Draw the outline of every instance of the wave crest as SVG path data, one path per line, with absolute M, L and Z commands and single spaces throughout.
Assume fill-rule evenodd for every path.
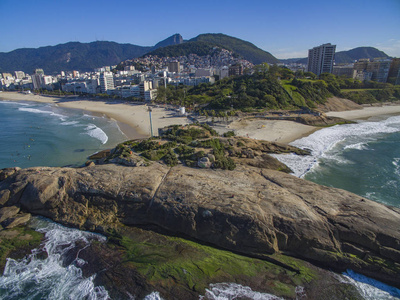
M 292 169 L 295 176 L 302 177 L 308 172 L 317 166 L 319 158 L 331 158 L 338 157 L 343 149 L 354 149 L 363 150 L 366 144 L 379 138 L 380 135 L 384 134 L 400 132 L 400 116 L 395 116 L 379 122 L 362 122 L 355 124 L 338 125 L 331 127 L 319 130 L 307 137 L 295 141 L 289 144 L 304 149 L 306 148 L 311 150 L 311 155 L 302 157 L 292 154 L 272 155 Z
M 106 133 L 100 128 L 93 124 L 89 124 L 85 129 L 86 130 L 85 134 L 87 134 L 92 137 L 98 139 L 102 144 L 106 144 L 108 140 L 108 137 Z

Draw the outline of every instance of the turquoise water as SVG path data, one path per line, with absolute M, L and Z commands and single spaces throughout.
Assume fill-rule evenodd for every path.
M 400 116 L 389 117 L 373 121 L 360 121 L 355 124 L 339 125 L 319 130 L 307 137 L 294 141 L 291 145 L 311 150 L 311 156 L 298 156 L 293 154 L 285 155 L 273 155 L 286 164 L 294 171 L 294 175 L 321 184 L 346 190 L 375 201 L 400 208 Z M 344 275 L 344 282 L 349 282 L 358 288 L 364 299 L 400 299 L 400 290 L 348 270 Z
M 393 116 L 386 119 L 375 121 L 361 121 L 356 124 L 340 125 L 322 129 L 309 136 L 293 142 L 291 145 L 312 150 L 312 156 L 301 157 L 294 155 L 278 155 L 277 158 L 285 163 L 294 170 L 295 175 L 317 183 L 350 191 L 372 200 L 400 208 L 400 116 Z
M 64 166 L 69 165 L 78 166 L 84 163 L 88 156 L 100 150 L 111 148 L 118 143 L 127 139 L 125 135 L 121 132 L 116 122 L 107 118 L 92 115 L 80 110 L 62 108 L 54 105 L 32 102 L 22 102 L 0 101 L 0 168 L 12 167 L 17 166 L 23 168 L 37 166 Z

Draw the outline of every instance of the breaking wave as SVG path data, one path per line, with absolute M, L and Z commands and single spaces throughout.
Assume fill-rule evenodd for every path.
M 61 120 L 65 120 L 66 116 L 50 111 L 37 109 L 35 108 L 27 108 L 23 107 L 18 109 L 18 110 L 32 113 L 41 114 L 46 114 L 48 115 L 57 117 L 61 119 Z
M 17 101 L 19 102 L 9 101 L 0 101 L 1 104 L 10 105 L 10 104 L 15 105 L 26 106 L 30 106 L 31 104 L 23 102 Z
M 89 124 L 85 129 L 85 133 L 94 138 L 97 139 L 103 144 L 107 143 L 108 139 L 108 137 L 106 133 L 100 128 L 93 124 Z
M 394 287 L 390 286 L 378 281 L 357 273 L 351 270 L 347 270 L 343 275 L 342 280 L 343 282 L 352 284 L 357 288 L 363 298 L 367 300 L 376 300 L 378 299 L 391 300 L 400 299 L 400 290 Z
M 331 160 L 336 160 L 336 163 L 341 163 L 345 164 L 350 163 L 339 156 L 343 150 L 352 149 L 362 150 L 367 149 L 369 142 L 373 142 L 383 134 L 393 133 L 400 131 L 400 116 L 395 116 L 379 122 L 362 122 L 355 124 L 338 125 L 331 127 L 319 130 L 307 137 L 295 141 L 289 144 L 304 149 L 311 149 L 311 155 L 307 156 L 300 156 L 293 154 L 288 154 L 272 155 L 292 169 L 295 176 L 302 177 L 308 172 L 317 166 L 320 158 Z
M 8 259 L 5 267 L 3 276 L 0 277 L 0 295 L 1 299 L 81 299 L 104 300 L 109 299 L 108 293 L 104 287 L 94 285 L 93 281 L 95 276 L 84 278 L 82 275 L 82 271 L 79 267 L 86 263 L 84 260 L 80 259 L 78 255 L 73 262 L 65 267 L 65 255 L 72 249 L 76 247 L 78 242 L 87 245 L 93 240 L 97 240 L 101 242 L 105 242 L 106 238 L 100 235 L 69 228 L 43 219 L 36 218 L 33 222 L 36 230 L 45 234 L 45 240 L 40 249 L 33 250 L 32 254 L 21 260 Z M 49 255 L 45 259 L 39 258 L 43 250 Z
M 395 169 L 395 171 L 394 171 L 396 175 L 400 177 L 400 158 L 394 158 L 393 162 L 391 163 L 394 165 Z
M 219 300 L 240 299 L 246 299 L 269 300 L 279 300 L 284 299 L 274 295 L 266 293 L 255 292 L 249 287 L 234 283 L 218 283 L 216 284 L 210 284 L 209 288 L 206 291 L 205 295 L 200 297 L 200 299 L 205 300 Z

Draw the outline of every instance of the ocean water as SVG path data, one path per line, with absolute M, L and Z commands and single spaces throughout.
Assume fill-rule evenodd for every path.
M 88 156 L 98 151 L 114 147 L 118 143 L 127 139 L 118 126 L 117 122 L 101 116 L 95 116 L 81 110 L 69 109 L 47 104 L 32 102 L 22 102 L 0 101 L 0 168 L 12 167 L 17 166 L 23 168 L 37 166 L 78 166 L 84 163 Z
M 290 143 L 291 145 L 311 150 L 311 156 L 299 156 L 292 154 L 272 155 L 290 167 L 293 171 L 293 175 L 327 186 L 339 188 L 349 191 L 372 200 L 391 206 L 400 207 L 400 116 L 392 116 L 390 117 L 363 121 L 353 124 L 339 125 L 319 130 L 308 136 Z M 345 282 L 351 283 L 358 288 L 364 299 L 400 299 L 400 290 L 387 285 L 349 270 L 340 277 Z
M 320 130 L 310 136 L 294 142 L 294 145 L 312 150 L 313 154 L 307 157 L 285 155 L 277 157 L 292 168 L 297 176 L 323 184 L 346 189 L 371 199 L 399 207 L 400 153 L 400 117 L 392 117 L 378 122 L 361 122 L 357 124 L 337 126 Z M 106 118 L 90 115 L 82 111 L 61 108 L 53 105 L 29 102 L 16 102 L 0 101 L 0 168 L 14 167 L 81 165 L 91 153 L 104 149 L 111 148 L 126 138 L 115 122 Z M 68 228 L 39 218 L 34 220 L 33 226 L 46 234 L 46 240 L 40 249 L 33 250 L 32 254 L 21 260 L 8 260 L 4 273 L 0 278 L 0 299 L 110 299 L 106 289 L 93 283 L 95 277 L 83 278 L 80 266 L 85 263 L 78 257 L 70 265 L 64 265 L 64 255 L 78 242 L 88 244 L 93 240 L 106 241 L 103 236 Z M 365 299 L 399 299 L 400 291 L 348 270 L 340 279 L 356 286 Z M 248 299 L 280 299 L 274 295 L 259 293 L 247 287 L 232 283 L 211 284 L 201 299 L 234 299 L 242 297 Z M 162 299 L 159 292 L 155 291 L 144 299 Z M 43 248 L 48 254 L 47 258 L 41 258 L 36 255 Z M 298 287 L 298 299 L 304 292 L 303 287 Z
M 34 218 L 31 225 L 36 230 L 45 234 L 45 240 L 41 247 L 32 251 L 32 254 L 20 260 L 8 259 L 2 276 L 0 276 L 0 299 L 8 300 L 39 299 L 79 299 L 102 300 L 109 299 L 108 293 L 104 287 L 100 286 L 95 286 L 93 282 L 95 275 L 87 278 L 82 276 L 81 266 L 86 263 L 84 260 L 80 259 L 78 254 L 75 260 L 68 264 L 64 263 L 68 251 L 76 247 L 77 243 L 84 247 L 94 240 L 105 242 L 106 238 L 100 235 L 75 229 L 68 228 L 42 218 Z M 37 255 L 43 251 L 47 253 L 47 258 L 41 258 Z
M 312 150 L 312 155 L 303 157 L 295 155 L 274 155 L 278 159 L 286 164 L 294 171 L 294 175 L 324 185 L 344 189 L 372 200 L 400 208 L 400 116 L 393 116 L 386 119 L 371 121 L 361 121 L 355 124 L 339 125 L 319 130 L 307 137 L 294 141 L 291 145 Z

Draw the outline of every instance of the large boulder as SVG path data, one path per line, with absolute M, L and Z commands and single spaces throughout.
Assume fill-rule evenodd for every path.
M 8 207 L 2 207 L 0 210 L 0 223 L 4 222 L 4 221 L 17 215 L 20 210 L 20 208 L 16 206 L 12 206 Z
M 186 236 L 233 251 L 266 259 L 269 254 L 280 252 L 310 261 L 316 264 L 339 271 L 349 268 L 400 288 L 400 210 L 380 204 L 342 190 L 321 186 L 280 172 L 252 167 L 240 166 L 233 171 L 188 168 L 180 165 L 172 168 L 156 163 L 146 167 L 130 167 L 108 164 L 75 169 L 71 168 L 35 168 L 20 170 L 0 183 L 0 191 L 6 206 L 16 205 L 31 213 L 43 215 L 61 223 L 83 229 L 103 232 L 108 228 L 122 224 L 134 226 L 147 226 L 171 233 Z

